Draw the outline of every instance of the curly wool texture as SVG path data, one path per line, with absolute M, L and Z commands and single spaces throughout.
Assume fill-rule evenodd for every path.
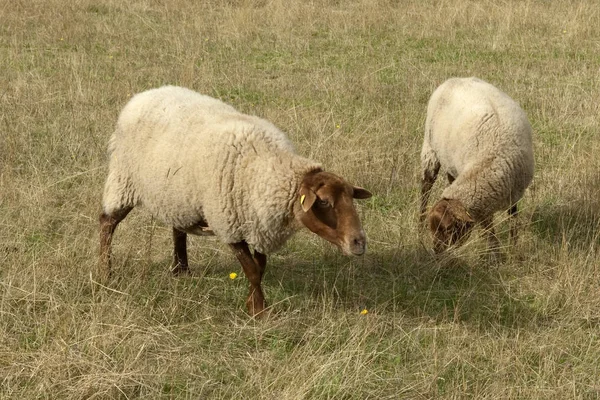
M 478 220 L 488 217 L 496 211 L 507 209 L 520 199 L 533 178 L 534 164 L 532 145 L 531 128 L 525 113 L 518 104 L 507 95 L 492 85 L 476 78 L 454 78 L 448 80 L 438 87 L 432 95 L 428 105 L 424 142 L 421 154 L 423 170 L 432 171 L 438 162 L 444 170 L 456 180 L 443 191 L 442 198 L 459 200 L 473 217 Z
M 300 227 L 293 214 L 301 180 L 307 172 L 320 169 L 320 164 L 297 155 L 285 134 L 272 124 L 260 118 L 243 114 L 221 101 L 181 87 L 166 86 L 141 93 L 133 97 L 120 114 L 116 129 L 109 142 L 109 172 L 104 191 L 103 204 L 104 212 L 108 214 L 119 209 L 141 205 L 150 210 L 160 221 L 179 229 L 184 230 L 205 222 L 221 240 L 228 244 L 244 240 L 261 253 L 267 254 L 279 248 Z

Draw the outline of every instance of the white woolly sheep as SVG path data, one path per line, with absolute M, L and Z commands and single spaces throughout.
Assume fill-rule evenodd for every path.
M 367 190 L 351 185 L 341 177 L 323 171 L 320 164 L 297 155 L 284 133 L 266 120 L 240 113 L 230 106 L 218 100 L 181 87 L 166 86 L 141 93 L 133 97 L 122 111 L 108 146 L 109 170 L 103 197 L 103 211 L 100 217 L 100 272 L 105 280 L 110 275 L 110 245 L 116 227 L 136 205 L 143 205 L 160 220 L 173 227 L 174 253 L 173 272 L 184 272 L 188 270 L 186 243 L 187 234 L 208 235 L 214 234 L 233 249 L 250 283 L 250 293 L 246 302 L 250 315 L 257 315 L 266 308 L 261 283 L 266 264 L 266 255 L 278 249 L 302 225 L 336 245 L 346 254 L 360 255 L 365 252 L 366 237 L 352 200 L 371 197 Z M 252 255 L 248 246 L 255 248 Z
M 422 172 L 421 220 L 425 218 L 429 194 L 441 168 L 446 171 L 449 184 L 442 193 L 442 198 L 433 206 L 428 215 L 428 224 L 434 238 L 434 249 L 440 251 L 467 238 L 474 223 L 481 223 L 487 235 L 489 248 L 498 249 L 499 243 L 492 225 L 494 212 L 505 210 L 514 218 L 518 212 L 516 203 L 522 196 L 533 178 L 534 168 L 531 128 L 525 113 L 518 104 L 507 95 L 492 85 L 476 78 L 451 78 L 434 90 L 428 105 L 424 140 L 421 154 Z M 513 221 L 511 232 L 512 239 L 516 241 L 516 228 Z

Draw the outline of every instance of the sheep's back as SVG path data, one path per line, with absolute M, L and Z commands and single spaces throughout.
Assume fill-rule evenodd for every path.
M 443 197 L 460 199 L 471 211 L 482 215 L 508 207 L 520 198 L 533 178 L 533 169 L 534 165 L 531 132 L 531 128 L 525 113 L 517 103 L 507 95 L 492 85 L 475 78 L 455 78 L 447 81 L 434 92 L 428 105 L 425 143 L 435 152 L 442 168 L 458 179 L 444 190 Z
M 426 139 L 435 151 L 442 165 L 447 169 L 453 170 L 455 177 L 468 165 L 489 156 L 499 156 L 507 158 L 532 158 L 531 128 L 525 113 L 517 103 L 507 95 L 490 84 L 475 78 L 455 78 L 447 81 L 434 92 L 428 106 L 427 120 L 428 130 Z
M 186 89 L 174 87 L 165 87 L 148 91 L 134 96 L 121 113 L 110 146 L 111 166 L 127 177 L 135 191 L 136 202 L 147 208 L 159 219 L 170 225 L 183 228 L 194 224 L 201 220 L 206 220 L 216 232 L 227 236 L 226 231 L 238 216 L 224 215 L 231 212 L 229 205 L 236 171 L 252 157 L 257 156 L 253 152 L 272 152 L 274 148 L 293 152 L 292 146 L 283 133 L 265 120 L 239 113 L 232 107 L 217 100 Z

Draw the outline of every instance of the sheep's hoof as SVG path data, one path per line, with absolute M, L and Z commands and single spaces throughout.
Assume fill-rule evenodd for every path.
M 111 278 L 112 273 L 111 275 L 110 267 L 106 267 L 105 265 L 98 265 L 91 275 L 91 279 L 92 279 L 97 283 L 101 285 L 107 285 Z
M 257 319 L 265 319 L 271 313 L 271 309 L 267 306 L 264 300 L 251 295 L 247 300 L 246 303 L 249 315 Z
M 259 312 L 254 314 L 255 315 L 251 315 L 252 317 L 258 320 L 267 320 L 269 319 L 276 314 L 272 308 L 270 307 L 266 307 Z
M 190 270 L 188 266 L 177 264 L 171 268 L 171 272 L 172 274 L 177 276 L 190 274 Z
M 495 249 L 490 249 L 484 256 L 487 262 L 492 266 L 496 266 L 505 262 L 506 262 L 507 258 L 505 254 L 499 249 L 497 248 L 493 248 Z

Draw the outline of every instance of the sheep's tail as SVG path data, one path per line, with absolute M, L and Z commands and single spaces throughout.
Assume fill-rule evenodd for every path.
M 107 150 L 107 154 L 109 158 L 110 159 L 116 148 L 117 134 L 118 128 L 111 136 L 108 143 Z
M 127 208 L 131 208 L 135 206 L 136 202 L 136 196 L 134 188 L 124 166 L 120 161 L 116 153 L 117 144 L 118 128 L 110 137 L 108 144 L 107 152 L 109 161 L 109 170 L 106 182 L 104 188 L 102 204 L 104 212 L 110 215 L 113 212 Z

